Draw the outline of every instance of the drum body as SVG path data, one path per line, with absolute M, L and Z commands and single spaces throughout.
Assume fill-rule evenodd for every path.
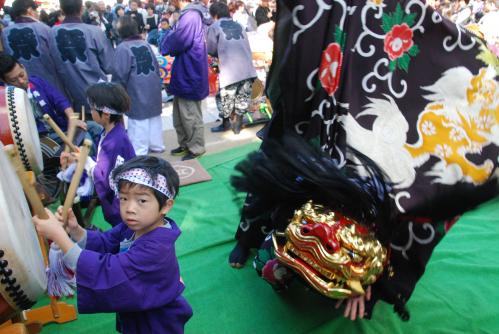
M 31 104 L 27 94 L 24 90 L 11 86 L 0 87 L 0 140 L 4 145 L 13 144 L 16 146 L 20 157 L 26 169 L 38 174 L 43 170 L 43 161 L 38 132 Z
M 29 209 L 20 182 L 0 144 L 0 166 L 2 166 L 2 173 L 0 173 L 0 211 L 2 215 L 0 222 L 0 323 L 4 322 L 20 311 L 30 308 L 46 290 L 47 283 L 43 259 Z

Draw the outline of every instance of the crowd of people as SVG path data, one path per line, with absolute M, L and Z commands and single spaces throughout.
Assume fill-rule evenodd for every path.
M 252 64 L 252 52 L 247 34 L 259 29 L 270 40 L 276 3 L 264 0 L 256 7 L 254 2 L 222 1 L 213 4 L 203 1 L 178 0 L 142 3 L 138 0 L 131 0 L 126 4 L 119 0 L 112 7 L 102 2 L 61 1 L 58 10 L 41 9 L 34 0 L 15 0 L 11 8 L 4 8 L 2 36 L 2 48 L 7 55 L 13 56 L 26 71 L 29 81 L 44 80 L 36 86 L 53 86 L 61 98 L 75 111 L 90 114 L 90 108 L 85 93 L 89 86 L 101 81 L 117 82 L 124 87 L 131 99 L 130 109 L 127 115 L 127 133 L 137 154 L 157 153 L 165 150 L 161 121 L 163 88 L 167 88 L 169 96 L 173 96 L 173 122 L 178 138 L 179 147 L 171 151 L 172 155 L 182 155 L 184 159 L 193 159 L 204 153 L 204 130 L 201 101 L 208 96 L 208 54 L 226 61 L 215 61 L 220 72 L 218 97 L 223 126 L 213 128 L 214 132 L 232 130 L 237 134 L 242 128 L 242 115 L 248 111 L 252 82 L 257 76 Z M 158 55 L 168 55 L 174 58 L 169 87 L 163 87 L 157 59 Z M 99 127 L 92 123 L 91 130 L 97 143 Z M 238 67 L 240 60 L 247 66 L 245 72 L 241 77 Z M 2 76 L 9 74 L 6 68 Z M 40 124 L 43 120 L 38 116 L 37 120 Z M 209 8 L 218 8 L 210 13 Z

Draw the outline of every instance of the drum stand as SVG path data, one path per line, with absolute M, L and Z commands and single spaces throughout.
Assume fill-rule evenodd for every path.
M 63 323 L 75 320 L 77 317 L 76 309 L 73 305 L 58 301 L 55 297 L 50 297 L 50 305 L 44 306 L 34 309 L 25 311 L 21 314 L 13 318 L 11 325 L 7 324 L 7 327 L 0 327 L 0 334 L 32 334 L 39 333 L 43 325 L 53 322 L 59 323 Z M 45 218 L 46 214 L 42 203 L 34 187 L 35 179 L 34 173 L 25 171 L 17 153 L 13 146 L 10 145 L 4 148 L 13 165 L 34 213 L 41 218 Z M 46 240 L 40 236 L 38 236 L 40 246 L 45 266 L 48 267 L 48 250 Z

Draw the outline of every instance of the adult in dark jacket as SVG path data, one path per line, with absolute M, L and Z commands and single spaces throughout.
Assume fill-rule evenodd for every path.
M 255 17 L 257 24 L 257 26 L 261 26 L 260 25 L 268 22 L 271 21 L 272 16 L 272 12 L 270 8 L 269 7 L 269 0 L 262 0 L 260 5 L 258 7 L 255 12 Z
M 139 28 L 139 33 L 142 33 L 144 29 L 145 23 L 144 25 L 144 20 L 142 15 L 138 10 L 139 4 L 138 0 L 131 0 L 129 3 L 130 11 L 127 12 L 126 15 L 130 16 L 137 22 L 138 30 Z
M 179 147 L 170 152 L 174 155 L 184 155 L 183 160 L 193 159 L 205 152 L 204 141 L 204 129 L 201 106 L 201 101 L 208 96 L 208 68 L 207 53 L 204 30 L 204 12 L 199 3 L 191 4 L 187 1 L 181 0 L 179 4 L 182 10 L 179 20 L 173 28 L 173 32 L 164 39 L 161 48 L 164 53 L 175 57 L 172 69 L 172 76 L 169 88 L 169 93 L 175 96 L 173 103 L 173 121 L 177 136 Z

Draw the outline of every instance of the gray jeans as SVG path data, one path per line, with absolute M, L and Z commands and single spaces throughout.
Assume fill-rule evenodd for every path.
M 201 105 L 201 101 L 197 101 L 189 100 L 178 97 L 174 97 L 173 104 L 173 124 L 176 131 L 178 143 L 180 147 L 187 148 L 192 153 L 197 155 L 205 153 L 204 126 Z

